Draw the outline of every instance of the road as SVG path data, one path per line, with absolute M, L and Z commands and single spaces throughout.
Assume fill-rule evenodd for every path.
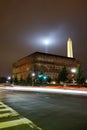
M 44 130 L 87 130 L 87 96 L 77 96 L 73 95 L 57 94 L 53 94 L 34 92 L 12 92 L 8 91 L 10 92 L 4 92 L 2 95 L 4 96 L 0 98 L 4 103 L 10 106 L 22 115 L 28 118 L 33 121 L 33 122 Z

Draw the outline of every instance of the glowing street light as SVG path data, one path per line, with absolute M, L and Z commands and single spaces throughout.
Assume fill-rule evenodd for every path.
M 11 76 L 8 76 L 7 79 L 10 80 L 11 80 Z
M 76 68 L 72 68 L 71 71 L 72 73 L 76 73 L 77 69 L 76 71 Z
M 35 73 L 32 73 L 32 77 L 36 76 L 35 75 Z
M 73 74 L 73 85 L 76 83 L 75 78 L 76 70 L 77 72 L 76 68 L 72 68 L 71 71 Z
M 33 71 L 32 76 L 32 86 L 34 86 L 34 81 L 35 83 L 34 79 L 35 81 L 35 73 Z
M 7 81 L 5 82 L 10 83 L 11 79 L 11 76 L 8 76 L 7 79 Z

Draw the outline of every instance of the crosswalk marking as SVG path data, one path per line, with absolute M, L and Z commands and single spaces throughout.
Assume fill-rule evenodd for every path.
M 43 130 L 42 129 L 38 127 L 31 121 L 26 118 L 25 118 L 18 113 L 10 107 L 6 105 L 1 102 L 0 103 L 0 122 L 1 120 L 0 125 L 0 129 L 5 129 L 5 128 L 9 130 L 11 126 L 13 130 L 15 130 L 15 127 L 20 127 L 21 129 L 24 124 L 25 126 L 25 130 L 26 130 L 28 126 L 29 130 L 37 130 L 35 129 L 39 130 Z
M 10 109 L 8 108 L 3 109 L 5 108 L 1 109 L 0 108 L 0 112 L 10 111 Z
M 0 114 L 0 118 L 11 117 L 20 115 L 17 113 L 3 113 L 5 114 Z
M 15 116 L 19 115 L 16 111 L 6 105 L 1 102 L 0 101 L 1 106 L 0 104 L 0 112 L 6 112 L 7 110 L 7 113 L 0 113 L 0 118 L 12 117 Z
M 21 118 L 23 119 L 14 120 L 0 123 L 0 129 L 4 128 L 11 127 L 24 124 L 30 124 L 30 127 L 33 128 L 32 122 L 28 122 L 30 121 L 25 118 Z

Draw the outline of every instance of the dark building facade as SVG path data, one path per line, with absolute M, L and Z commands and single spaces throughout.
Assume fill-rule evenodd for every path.
M 19 60 L 13 64 L 13 75 L 18 77 L 18 79 L 20 79 L 22 75 L 23 79 L 27 79 L 26 78 L 29 73 L 32 75 L 32 73 L 35 73 L 35 76 L 39 75 L 38 74 L 38 73 L 43 72 L 45 75 L 50 76 L 53 81 L 55 81 L 63 67 L 66 66 L 67 69 L 69 73 L 71 73 L 71 69 L 73 68 L 77 68 L 79 64 L 79 61 L 74 58 L 70 58 L 63 56 L 56 55 L 52 54 L 39 52 L 36 52 L 23 58 Z

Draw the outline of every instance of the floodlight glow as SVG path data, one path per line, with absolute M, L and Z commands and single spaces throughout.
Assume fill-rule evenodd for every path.
M 48 53 L 48 45 L 51 44 L 51 40 L 49 39 L 45 39 L 44 38 L 43 43 L 45 46 L 45 52 Z
M 47 39 L 44 40 L 45 45 L 49 45 L 50 41 Z

